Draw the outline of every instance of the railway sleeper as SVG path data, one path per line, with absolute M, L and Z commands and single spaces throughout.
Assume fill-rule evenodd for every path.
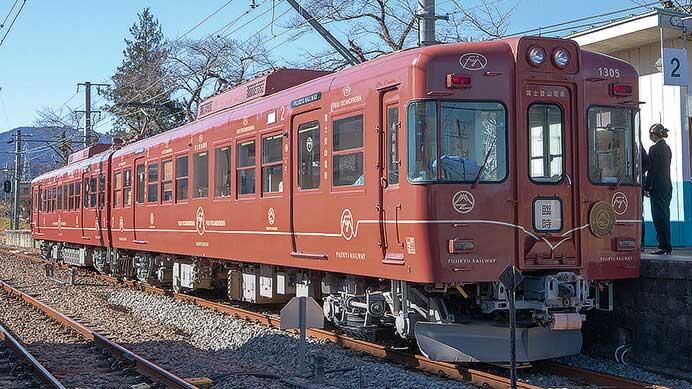
M 399 280 L 386 280 L 235 261 L 103 248 L 88 249 L 63 243 L 43 242 L 42 251 L 48 258 L 80 266 L 91 266 L 100 272 L 121 278 L 132 279 L 181 292 L 208 290 L 223 293 L 231 300 L 257 304 L 283 304 L 295 296 L 309 296 L 321 301 L 325 317 L 349 335 L 366 340 L 391 340 L 395 338 L 408 342 L 415 342 L 424 355 L 433 360 L 452 362 L 506 362 L 509 342 L 507 291 L 499 281 L 468 284 L 441 283 L 435 284 L 415 284 Z M 585 317 L 582 313 L 599 305 L 599 301 L 612 302 L 606 294 L 613 291 L 608 283 L 593 284 L 572 271 L 527 275 L 517 289 L 517 359 L 522 363 L 574 354 L 581 350 L 581 324 Z

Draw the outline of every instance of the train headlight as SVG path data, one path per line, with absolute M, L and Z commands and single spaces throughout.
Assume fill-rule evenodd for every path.
M 568 66 L 570 62 L 570 54 L 568 50 L 564 48 L 560 47 L 553 52 L 553 62 L 556 67 L 562 69 Z
M 542 47 L 534 46 L 529 49 L 528 53 L 528 57 L 529 61 L 532 65 L 537 66 L 541 65 L 545 60 L 545 51 Z

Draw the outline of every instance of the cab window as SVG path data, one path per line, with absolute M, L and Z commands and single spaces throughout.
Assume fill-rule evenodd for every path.
M 530 177 L 534 182 L 543 183 L 555 183 L 561 181 L 563 174 L 563 115 L 560 107 L 552 104 L 533 104 L 528 111 L 529 151 L 529 173 Z

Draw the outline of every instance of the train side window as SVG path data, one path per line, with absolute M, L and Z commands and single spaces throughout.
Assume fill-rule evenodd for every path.
M 363 165 L 363 115 L 359 115 L 333 121 L 333 182 L 334 186 L 356 186 L 364 184 Z
M 117 172 L 114 174 L 113 197 L 113 207 L 120 207 L 121 203 L 122 183 L 123 185 L 122 176 L 122 172 Z
M 144 203 L 145 195 L 145 168 L 144 164 L 140 164 L 136 166 L 136 203 L 140 204 Z
M 132 170 L 128 169 L 123 171 L 123 206 L 126 207 L 130 206 L 132 203 L 132 178 L 131 171 Z
M 81 205 L 81 182 L 79 181 L 78 180 L 75 184 L 75 209 L 79 209 Z
M 58 186 L 57 195 L 57 208 L 58 210 L 62 210 L 63 200 L 63 188 L 62 186 Z
M 275 134 L 263 138 L 262 151 L 262 187 L 263 193 L 279 193 L 283 192 L 283 162 L 282 164 L 283 154 L 282 150 L 283 142 L 283 134 Z
M 549 104 L 534 104 L 529 108 L 528 115 L 529 137 L 529 174 L 531 179 L 536 182 L 543 183 L 555 183 L 561 181 L 563 174 L 563 125 L 562 110 L 557 105 Z
M 231 146 L 224 146 L 215 149 L 215 176 L 214 180 L 215 186 L 215 197 L 229 197 L 231 190 Z
M 399 183 L 399 166 L 400 162 L 399 155 L 399 140 L 398 142 L 400 124 L 399 119 L 399 111 L 398 107 L 389 107 L 387 110 L 387 155 L 388 183 L 391 185 L 395 185 Z
M 314 189 L 319 188 L 320 184 L 320 130 L 318 121 L 313 121 L 299 126 L 298 131 L 298 166 L 299 170 L 298 175 L 298 187 L 303 190 L 308 189 Z
M 63 208 L 64 210 L 68 210 L 68 185 L 66 184 L 62 186 L 63 192 Z
M 208 152 L 195 153 L 193 157 L 193 191 L 192 198 L 204 198 L 208 196 L 209 184 L 209 173 Z
M 158 202 L 158 181 L 159 177 L 158 168 L 158 163 L 150 163 L 148 166 L 147 183 L 147 201 L 151 203 Z
M 173 176 L 173 165 L 172 160 L 167 160 L 162 162 L 162 171 L 161 184 L 162 202 L 168 202 L 172 201 L 173 197 L 173 182 L 172 184 Z
M 51 212 L 55 212 L 56 210 L 56 187 L 52 187 L 54 188 L 51 188 Z
M 255 193 L 255 184 L 256 174 L 255 170 L 256 158 L 256 149 L 255 140 L 240 142 L 237 147 L 237 165 L 238 195 L 253 194 Z
M 98 205 L 100 209 L 101 209 L 105 207 L 105 201 L 106 197 L 105 196 L 106 178 L 104 174 L 99 174 L 98 181 L 99 179 Z
M 90 187 L 89 204 L 92 208 L 97 206 L 97 179 L 96 177 L 92 177 L 91 179 L 90 177 Z
M 175 168 L 176 170 L 176 187 L 175 191 L 176 201 L 183 201 L 188 199 L 188 194 L 189 188 L 188 184 L 189 168 L 189 158 L 187 155 L 183 155 L 176 158 Z
M 437 147 L 438 143 L 437 138 L 437 107 L 434 101 L 412 102 L 408 107 L 408 116 L 407 120 L 408 136 L 408 155 L 407 166 L 409 179 L 413 182 L 425 182 L 436 181 L 438 178 L 436 166 L 433 166 L 437 159 Z
M 70 211 L 74 209 L 74 186 L 75 184 L 74 183 L 70 183 L 68 192 L 69 200 L 68 208 Z

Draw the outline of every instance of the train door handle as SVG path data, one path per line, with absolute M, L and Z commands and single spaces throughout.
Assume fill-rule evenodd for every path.
M 565 177 L 567 181 L 567 185 L 570 186 L 572 186 L 572 180 L 569 174 L 565 174 Z

